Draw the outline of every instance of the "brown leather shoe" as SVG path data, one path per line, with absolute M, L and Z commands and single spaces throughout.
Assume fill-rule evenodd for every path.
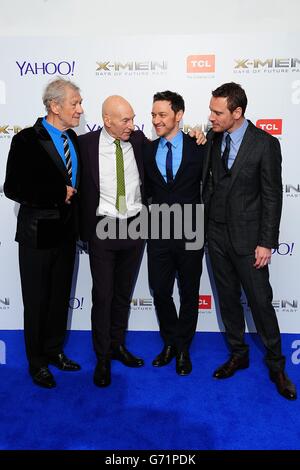
M 295 385 L 293 384 L 284 371 L 270 371 L 270 378 L 272 382 L 274 382 L 277 388 L 279 394 L 280 394 L 285 398 L 289 400 L 296 400 L 297 398 L 297 394 Z
M 173 358 L 175 357 L 176 353 L 176 349 L 172 346 L 170 345 L 166 345 L 161 352 L 161 353 L 156 356 L 152 362 L 153 367 L 162 367 L 170 363 Z
M 226 362 L 213 372 L 213 377 L 219 379 L 225 379 L 230 377 L 233 376 L 236 371 L 241 369 L 245 369 L 249 367 L 249 358 L 247 357 L 243 357 L 232 355 L 227 362 Z

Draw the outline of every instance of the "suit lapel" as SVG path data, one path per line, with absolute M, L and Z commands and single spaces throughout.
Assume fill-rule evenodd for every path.
M 213 161 L 214 155 L 221 158 L 221 149 L 222 135 L 224 134 L 220 134 L 210 131 L 207 136 L 207 151 L 204 159 L 203 170 L 203 192 L 208 182 L 209 178 L 213 176 L 213 169 L 215 166 L 215 162 Z
M 135 138 L 134 137 L 134 133 L 129 140 L 133 148 L 133 151 L 138 170 L 141 181 L 144 182 L 144 171 L 143 160 L 143 156 L 141 152 L 141 145 L 138 145 Z
M 157 165 L 156 159 L 156 155 L 158 147 L 160 140 L 160 138 L 150 143 L 151 147 L 150 158 L 150 163 L 152 170 L 152 171 L 156 177 L 158 183 L 162 186 L 168 185 L 167 184 L 167 183 L 163 177 Z
M 99 146 L 100 136 L 101 130 L 96 130 L 98 131 L 91 132 L 89 136 L 89 144 L 88 148 L 87 157 L 89 160 L 89 165 L 91 169 L 91 171 L 92 179 L 96 187 L 98 192 L 99 192 L 100 188 L 100 182 L 99 159 Z
M 70 184 L 67 171 L 63 161 L 58 152 L 49 134 L 45 128 L 42 124 L 42 120 L 43 119 L 39 118 L 33 127 L 38 135 L 39 142 L 53 162 L 57 168 L 62 174 L 66 180 L 66 184 Z
M 182 158 L 178 169 L 173 182 L 174 186 L 178 180 L 188 164 L 189 160 L 188 156 L 189 156 L 191 152 L 190 148 L 191 142 L 187 136 L 182 131 L 183 139 Z
M 67 133 L 72 142 L 76 153 L 77 161 L 77 171 L 76 175 L 75 188 L 78 188 L 80 179 L 80 167 L 79 148 L 77 138 L 77 136 L 74 136 L 74 132 L 70 132 L 70 130 L 68 130 Z
M 206 152 L 203 164 L 203 183 L 205 184 L 209 172 L 211 167 L 212 150 L 214 141 L 216 134 L 212 131 L 207 134 L 207 152 Z

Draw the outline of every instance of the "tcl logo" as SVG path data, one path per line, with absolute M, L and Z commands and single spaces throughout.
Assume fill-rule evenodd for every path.
M 187 57 L 187 72 L 190 73 L 211 73 L 215 71 L 215 55 L 191 55 Z
M 200 294 L 199 299 L 198 309 L 208 310 L 212 308 L 212 306 L 211 295 L 201 295 Z
M 282 119 L 261 119 L 256 122 L 256 127 L 260 128 L 270 134 L 274 135 L 278 135 L 282 134 Z

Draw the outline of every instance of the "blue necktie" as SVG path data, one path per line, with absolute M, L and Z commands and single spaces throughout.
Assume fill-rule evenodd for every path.
M 228 162 L 230 150 L 230 145 L 231 139 L 230 134 L 227 134 L 226 138 L 225 139 L 226 145 L 224 151 L 222 155 L 222 159 L 226 173 L 229 169 L 228 166 Z
M 166 144 L 168 148 L 166 159 L 166 169 L 167 183 L 169 183 L 173 181 L 173 177 L 172 158 L 172 144 L 169 142 L 166 143 Z

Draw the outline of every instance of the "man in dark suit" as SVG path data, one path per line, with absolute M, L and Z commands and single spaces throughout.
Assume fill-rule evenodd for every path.
M 103 102 L 102 113 L 104 126 L 101 130 L 89 133 L 79 137 L 82 165 L 80 210 L 81 218 L 81 240 L 89 242 L 89 256 L 93 284 L 92 291 L 92 331 L 94 348 L 97 358 L 97 363 L 94 374 L 94 384 L 102 388 L 111 384 L 111 359 L 119 360 L 127 367 L 141 367 L 145 362 L 130 353 L 125 346 L 125 340 L 131 297 L 141 258 L 144 245 L 142 238 L 131 239 L 127 232 L 123 239 L 117 235 L 139 216 L 144 202 L 144 175 L 142 157 L 142 149 L 146 139 L 142 131 L 134 131 L 134 113 L 130 104 L 121 96 L 110 96 Z M 103 228 L 106 223 L 114 226 L 117 232 L 107 236 L 99 228 L 102 224 Z
M 16 240 L 19 244 L 19 260 L 24 310 L 24 328 L 26 352 L 29 363 L 29 371 L 35 384 L 47 388 L 53 388 L 56 384 L 53 376 L 48 367 L 48 363 L 66 371 L 75 371 L 81 369 L 78 364 L 66 357 L 63 351 L 63 346 L 67 324 L 68 309 L 75 255 L 77 233 L 77 198 L 76 194 L 79 181 L 78 147 L 76 134 L 70 128 L 78 126 L 82 111 L 80 90 L 74 83 L 63 79 L 55 79 L 46 88 L 42 99 L 47 111 L 47 117 L 38 119 L 34 126 L 20 131 L 13 139 L 8 157 L 4 191 L 7 197 L 20 204 L 17 226 Z
M 151 215 L 155 206 L 179 210 L 178 215 L 170 219 L 170 237 L 164 239 L 162 227 L 159 227 L 159 234 L 158 239 L 149 238 L 147 246 L 148 250 L 148 266 L 150 287 L 153 291 L 153 295 L 164 346 L 161 352 L 152 362 L 154 367 L 166 366 L 176 355 L 176 372 L 181 376 L 187 375 L 192 371 L 192 366 L 189 350 L 196 328 L 198 316 L 199 294 L 200 277 L 202 272 L 203 242 L 192 249 L 187 249 L 186 227 L 184 223 L 185 210 L 192 209 L 188 221 L 195 230 L 204 229 L 200 219 L 200 228 L 196 223 L 200 208 L 200 188 L 204 150 L 203 146 L 199 147 L 195 140 L 180 131 L 179 125 L 184 113 L 185 106 L 183 98 L 179 94 L 169 91 L 154 94 L 152 113 L 152 121 L 159 139 L 148 144 L 144 159 L 147 187 L 148 191 L 152 198 Z M 172 296 L 176 276 L 178 277 L 180 296 L 180 307 L 178 315 Z M 177 228 L 182 229 L 182 235 L 176 235 Z M 162 223 L 166 222 L 166 217 L 162 215 Z
M 224 84 L 212 92 L 210 106 L 212 129 L 208 135 L 209 151 L 204 165 L 203 184 L 203 196 L 208 224 L 207 233 L 209 251 L 219 299 L 221 313 L 231 353 L 230 358 L 214 372 L 213 376 L 218 379 L 224 379 L 232 376 L 237 370 L 247 368 L 249 364 L 248 346 L 244 341 L 245 324 L 243 310 L 240 300 L 242 286 L 246 295 L 258 333 L 266 349 L 266 360 L 271 380 L 275 383 L 280 394 L 290 400 L 296 399 L 296 389 L 284 371 L 286 358 L 282 355 L 280 334 L 276 314 L 272 305 L 272 289 L 269 282 L 268 264 L 271 258 L 271 249 L 277 246 L 282 205 L 281 156 L 280 144 L 276 138 L 257 128 L 243 116 L 248 102 L 245 92 L 239 85 L 232 82 Z

